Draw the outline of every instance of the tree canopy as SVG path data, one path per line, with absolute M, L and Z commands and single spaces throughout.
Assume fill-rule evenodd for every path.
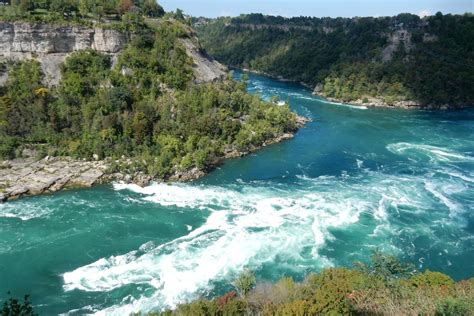
M 91 49 L 72 53 L 61 66 L 61 81 L 57 87 L 49 88 L 44 86 L 40 64 L 34 60 L 17 62 L 9 66 L 9 76 L 5 86 L 0 88 L 0 158 L 11 158 L 21 155 L 22 148 L 33 146 L 50 156 L 66 155 L 81 158 L 108 157 L 120 160 L 122 156 L 133 158 L 133 164 L 113 166 L 125 171 L 141 171 L 153 176 L 165 178 L 175 172 L 198 168 L 202 170 L 210 167 L 229 151 L 246 152 L 281 134 L 296 130 L 295 117 L 288 107 L 262 101 L 259 97 L 247 94 L 245 84 L 236 82 L 230 79 L 211 84 L 194 84 L 193 63 L 180 39 L 189 36 L 188 27 L 178 21 L 164 19 L 153 27 L 143 23 L 135 25 L 134 37 L 121 53 L 113 68 L 109 57 Z
M 386 103 L 408 100 L 417 102 L 423 105 L 457 105 L 462 106 L 474 104 L 474 40 L 474 18 L 473 14 L 457 15 L 444 15 L 440 13 L 423 19 L 415 15 L 403 14 L 394 17 L 340 18 L 323 18 L 297 17 L 289 19 L 258 14 L 244 15 L 235 18 L 203 19 L 195 20 L 199 35 L 206 50 L 220 61 L 232 66 L 251 69 L 318 87 L 318 93 L 323 96 L 348 101 L 375 97 L 384 99 Z

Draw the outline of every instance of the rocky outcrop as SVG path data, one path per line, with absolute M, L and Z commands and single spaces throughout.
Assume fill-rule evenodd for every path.
M 96 184 L 114 182 L 133 183 L 143 187 L 154 181 L 159 182 L 163 181 L 180 182 L 192 181 L 200 178 L 227 159 L 241 157 L 269 145 L 293 138 L 296 131 L 283 133 L 267 140 L 260 146 L 254 146 L 245 151 L 241 151 L 231 147 L 207 169 L 193 168 L 186 170 L 178 170 L 164 178 L 155 178 L 142 172 L 135 172 L 127 173 L 110 171 L 112 159 L 90 161 L 74 159 L 69 157 L 47 157 L 43 159 L 34 158 L 36 151 L 29 152 L 33 157 L 21 158 L 0 162 L 0 202 L 17 199 L 23 196 L 51 193 L 64 189 L 90 187 Z M 302 128 L 309 120 L 297 115 L 296 122 L 297 128 Z M 116 164 L 131 165 L 134 161 L 123 158 L 113 162 Z
M 186 49 L 187 53 L 193 60 L 193 68 L 195 80 L 196 83 L 211 82 L 218 80 L 224 79 L 227 72 L 227 68 L 218 62 L 207 55 L 203 53 L 198 44 L 197 38 L 192 39 L 188 38 L 180 40 Z
M 49 86 L 57 85 L 60 80 L 60 66 L 68 55 L 76 51 L 87 49 L 93 49 L 105 54 L 111 55 L 113 62 L 120 52 L 126 45 L 128 41 L 128 35 L 115 30 L 100 28 L 90 28 L 82 26 L 66 26 L 37 23 L 15 22 L 16 23 L 0 22 L 0 61 L 35 59 L 40 62 L 45 78 L 45 84 Z M 194 74 L 196 83 L 210 82 L 224 78 L 227 72 L 226 67 L 209 57 L 200 50 L 197 38 L 187 38 L 181 40 L 188 54 L 192 58 Z M 7 77 L 5 73 L 0 73 L 0 85 L 4 84 Z
M 41 23 L 35 24 L 18 22 L 14 23 L 0 22 L 0 50 L 1 54 L 20 53 L 51 54 L 56 53 L 69 53 L 75 51 L 91 48 L 104 53 L 117 53 L 123 48 L 127 41 L 126 36 L 118 31 L 99 28 L 91 28 L 76 26 L 59 26 Z
M 33 158 L 27 158 L 5 161 L 0 164 L 0 201 L 18 198 L 24 195 L 36 195 L 49 192 L 55 192 L 67 187 L 89 187 L 101 180 L 105 173 L 107 168 L 106 163 L 99 161 L 84 161 L 74 160 L 70 158 L 48 158 L 40 160 Z
M 40 23 L 35 24 L 31 23 L 19 22 L 12 23 L 4 22 L 0 22 L 0 60 L 22 60 L 35 58 L 41 63 L 42 69 L 45 75 L 46 84 L 51 85 L 56 85 L 60 79 L 59 65 L 63 62 L 70 53 L 81 50 L 88 49 L 94 49 L 100 52 L 114 56 L 124 48 L 127 42 L 127 36 L 117 31 L 99 28 L 90 28 L 78 26 L 63 26 Z M 2 81 L 6 80 L 6 76 L 2 76 Z
M 344 101 L 339 99 L 328 97 L 319 94 L 315 89 L 314 95 L 318 95 L 327 100 L 331 102 L 348 104 L 363 107 L 375 107 L 396 108 L 409 109 L 444 110 L 456 108 L 461 108 L 469 106 L 461 106 L 454 107 L 448 104 L 442 105 L 433 105 L 421 104 L 420 102 L 408 100 L 396 101 L 389 103 L 380 98 L 369 97 L 367 98 L 348 101 Z
M 412 36 L 411 32 L 406 29 L 398 29 L 388 36 L 388 44 L 382 52 L 381 57 L 382 61 L 386 62 L 391 60 L 393 55 L 399 48 L 402 43 L 405 51 L 409 51 L 413 46 L 411 38 Z

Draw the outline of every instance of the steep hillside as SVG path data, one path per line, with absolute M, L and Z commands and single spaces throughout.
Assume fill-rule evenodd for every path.
M 241 156 L 266 144 L 290 138 L 297 129 L 297 117 L 288 107 L 266 102 L 246 93 L 245 85 L 226 78 L 226 68 L 203 54 L 193 29 L 182 20 L 171 16 L 150 20 L 138 14 L 132 14 L 122 22 L 101 24 L 94 28 L 74 25 L 68 21 L 61 23 L 8 22 L 0 23 L 0 62 L 3 81 L 0 90 L 0 159 L 10 159 L 0 164 L 0 201 L 24 195 L 55 191 L 65 187 L 89 186 L 95 183 L 116 180 L 132 181 L 143 185 L 152 180 L 190 180 L 200 177 L 225 158 Z
M 40 62 L 46 84 L 49 86 L 58 84 L 60 80 L 60 66 L 71 53 L 87 49 L 92 49 L 111 57 L 113 66 L 121 52 L 129 41 L 139 35 L 133 33 L 129 34 L 112 29 L 106 29 L 102 27 L 91 28 L 82 26 L 64 26 L 41 23 L 21 22 L 0 22 L 0 61 L 11 62 L 31 59 L 35 59 Z M 190 30 L 190 37 L 182 40 L 188 54 L 193 60 L 193 65 L 196 82 L 210 82 L 225 77 L 226 71 L 225 67 L 203 55 L 200 50 L 198 40 Z M 4 84 L 7 78 L 7 70 L 0 78 L 0 84 Z
M 422 19 L 415 15 L 403 14 L 393 17 L 369 18 L 287 18 L 258 15 L 243 15 L 237 18 L 197 19 L 195 23 L 204 47 L 213 57 L 228 65 L 266 73 L 273 76 L 302 82 L 315 88 L 315 93 L 327 98 L 348 102 L 378 105 L 445 107 L 457 107 L 472 106 L 474 101 L 474 18 L 470 13 L 463 16 L 443 15 L 439 13 L 433 16 Z

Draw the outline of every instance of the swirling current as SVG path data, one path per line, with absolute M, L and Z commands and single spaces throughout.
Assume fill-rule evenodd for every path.
M 457 279 L 472 277 L 474 273 L 474 110 L 434 111 L 362 108 L 327 102 L 311 95 L 310 91 L 298 85 L 278 81 L 251 74 L 247 89 L 266 98 L 276 95 L 296 112 L 313 120 L 291 140 L 269 146 L 247 157 L 229 161 L 201 180 L 186 184 L 156 184 L 143 188 L 134 185 L 116 184 L 22 199 L 0 205 L 0 299 L 6 299 L 6 293 L 31 294 L 37 311 L 46 315 L 58 314 L 81 315 L 87 313 L 102 315 L 124 315 L 132 312 L 160 310 L 197 297 L 219 295 L 228 289 L 230 281 L 245 268 L 255 270 L 259 280 L 275 280 L 288 275 L 297 279 L 328 266 L 350 266 L 355 260 L 366 260 L 376 248 L 391 252 L 423 269 L 439 270 Z

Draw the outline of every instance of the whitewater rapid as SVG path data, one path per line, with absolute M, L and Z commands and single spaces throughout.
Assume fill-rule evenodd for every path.
M 367 242 L 375 247 L 384 247 L 388 250 L 402 252 L 393 244 L 381 245 L 379 240 L 389 240 L 405 231 L 428 235 L 437 242 L 443 243 L 436 235 L 435 230 L 425 223 L 413 221 L 409 227 L 403 227 L 401 220 L 405 212 L 416 214 L 416 218 L 434 218 L 434 225 L 442 225 L 455 230 L 465 224 L 462 214 L 474 206 L 459 203 L 455 194 L 473 192 L 473 175 L 449 166 L 451 162 L 473 162 L 473 157 L 434 146 L 404 143 L 395 143 L 387 146 L 387 150 L 410 159 L 424 160 L 433 165 L 442 176 L 434 180 L 430 172 L 417 175 L 395 175 L 379 171 L 364 170 L 362 161 L 354 161 L 363 171 L 356 177 L 345 174 L 312 178 L 302 175 L 298 176 L 297 182 L 290 187 L 269 182 L 259 181 L 222 186 L 183 184 L 154 184 L 144 188 L 135 185 L 115 184 L 114 189 L 120 191 L 129 191 L 139 194 L 141 199 L 166 207 L 172 206 L 208 213 L 206 223 L 192 230 L 186 235 L 164 244 L 146 243 L 136 250 L 122 255 L 107 257 L 64 274 L 64 291 L 109 291 L 129 285 L 145 285 L 151 289 L 148 294 L 136 299 L 128 297 L 120 304 L 98 311 L 97 315 L 121 315 L 138 311 L 146 311 L 175 307 L 178 303 L 209 294 L 217 282 L 229 282 L 244 268 L 257 270 L 266 264 L 281 264 L 300 273 L 334 265 L 333 261 L 318 251 L 334 238 L 332 231 L 358 225 Z M 445 244 L 446 251 L 455 251 L 449 244 Z M 369 217 L 363 224 L 359 223 L 362 216 Z M 441 203 L 445 208 L 436 207 Z
M 127 184 L 97 186 L 89 189 L 71 190 L 0 204 L 0 301 L 6 299 L 5 293 L 13 289 L 17 298 L 29 293 L 40 315 L 122 315 L 166 309 L 196 298 L 219 296 L 232 289 L 231 282 L 246 267 L 254 271 L 259 282 L 273 282 L 287 275 L 301 281 L 308 274 L 330 266 L 351 267 L 354 261 L 367 260 L 375 248 L 390 252 L 404 261 L 416 264 L 418 268 L 444 272 L 458 280 L 474 276 L 474 110 L 436 111 L 360 108 L 327 102 L 315 97 L 304 87 L 249 74 L 248 90 L 268 100 L 275 95 L 299 114 L 312 120 L 290 140 L 264 148 L 242 159 L 230 160 L 199 181 L 185 184 L 154 184 L 144 188 Z

